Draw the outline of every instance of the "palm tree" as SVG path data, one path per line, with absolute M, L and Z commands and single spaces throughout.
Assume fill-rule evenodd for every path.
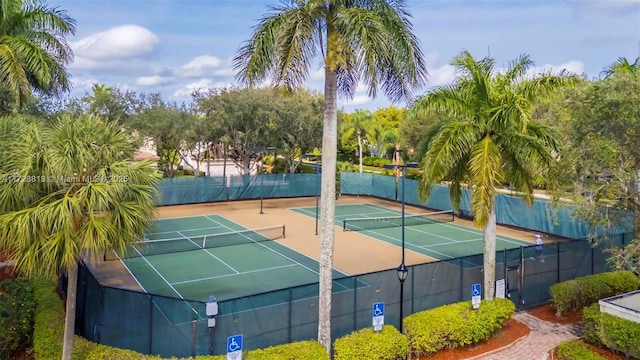
M 608 78 L 615 74 L 623 74 L 621 73 L 629 74 L 633 76 L 637 76 L 640 75 L 640 57 L 636 58 L 636 60 L 631 64 L 626 57 L 619 57 L 616 62 L 613 63 L 603 70 L 600 75 Z
M 131 163 L 135 149 L 134 140 L 116 125 L 94 117 L 82 116 L 76 119 L 65 115 L 52 125 L 47 126 L 14 118 L 1 121 L 0 145 L 13 151 L 4 153 L 0 169 L 2 180 L 0 184 L 0 248 L 9 253 L 19 271 L 28 276 L 39 274 L 56 275 L 64 272 L 68 277 L 63 354 L 63 359 L 71 359 L 74 329 L 78 262 L 82 259 L 92 261 L 108 250 L 123 251 L 127 245 L 140 239 L 153 216 L 156 193 L 152 166 L 147 162 Z
M 65 66 L 71 62 L 73 58 L 72 51 L 64 37 L 75 32 L 75 21 L 67 15 L 66 11 L 48 7 L 42 1 L 12 0 L 0 0 L 0 76 L 2 87 L 8 89 L 12 96 L 12 104 L 15 109 L 20 108 L 29 98 L 33 90 L 45 94 L 58 94 L 69 89 L 70 85 Z
M 528 76 L 527 72 L 534 65 L 527 55 L 523 55 L 511 63 L 506 70 L 499 72 L 495 71 L 493 59 L 489 57 L 476 61 L 469 52 L 463 51 L 450 63 L 458 69 L 459 75 L 453 84 L 439 88 L 427 94 L 416 102 L 411 109 L 412 114 L 424 114 L 431 110 L 447 115 L 446 119 L 433 126 L 426 134 L 420 150 L 422 157 L 420 165 L 423 175 L 419 182 L 419 192 L 422 199 L 428 198 L 432 189 L 432 184 L 445 180 L 450 181 L 450 197 L 455 210 L 459 209 L 463 183 L 467 183 L 472 190 L 471 202 L 475 213 L 474 224 L 483 230 L 484 246 L 484 279 L 485 299 L 492 300 L 494 296 L 495 270 L 496 226 L 495 201 L 496 189 L 507 182 L 517 191 L 530 206 L 533 202 L 533 178 L 536 172 L 547 168 L 552 164 L 558 145 L 551 128 L 533 121 L 533 107 L 536 100 L 550 95 L 559 87 L 572 84 L 575 78 L 564 73 L 556 77 L 548 73 L 535 77 Z
M 372 126 L 375 126 L 371 112 L 367 110 L 358 110 L 351 114 L 344 114 L 340 127 L 343 129 L 342 134 L 341 141 L 343 145 L 350 142 L 355 135 L 357 139 L 359 159 L 359 170 L 361 174 L 363 171 L 363 137 L 368 138 L 372 129 Z
M 424 83 L 426 73 L 423 56 L 417 39 L 412 33 L 411 16 L 404 0 L 385 1 L 381 0 L 292 0 L 280 6 L 272 7 L 269 15 L 263 18 L 255 28 L 251 39 L 245 42 L 234 59 L 234 68 L 239 70 L 238 79 L 247 84 L 258 84 L 267 79 L 271 79 L 274 85 L 294 88 L 304 85 L 316 56 L 321 56 L 324 69 L 324 117 L 322 151 L 324 165 L 321 181 L 320 279 L 318 340 L 329 353 L 331 345 L 330 327 L 335 205 L 335 179 L 337 148 L 337 108 L 336 101 L 338 92 L 352 99 L 359 81 L 368 86 L 368 94 L 375 97 L 378 87 L 393 101 L 411 98 L 413 90 Z

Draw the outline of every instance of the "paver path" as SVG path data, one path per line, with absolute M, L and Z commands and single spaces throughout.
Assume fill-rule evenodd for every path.
M 561 342 L 566 340 L 578 338 L 582 335 L 582 323 L 565 325 L 547 322 L 525 312 L 513 315 L 515 319 L 527 325 L 531 331 L 528 336 L 505 348 L 501 349 L 489 354 L 485 354 L 470 358 L 474 360 L 542 360 L 549 359 L 548 352 L 555 347 Z

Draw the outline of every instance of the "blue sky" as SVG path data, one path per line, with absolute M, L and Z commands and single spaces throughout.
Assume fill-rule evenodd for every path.
M 142 92 L 160 92 L 166 100 L 188 103 L 192 90 L 233 85 L 235 80 L 230 61 L 242 42 L 250 38 L 253 27 L 275 1 L 249 0 L 48 0 L 49 5 L 64 9 L 78 22 L 76 35 L 68 39 L 75 53 L 75 60 L 69 67 L 74 87 L 71 96 L 82 96 L 96 83 Z M 631 61 L 638 57 L 640 50 L 640 0 L 577 0 L 573 1 L 523 0 L 484 1 L 480 0 L 408 0 L 413 17 L 414 32 L 420 40 L 428 68 L 429 81 L 420 94 L 434 87 L 452 82 L 456 72 L 447 64 L 463 49 L 469 50 L 477 59 L 490 54 L 500 66 L 506 64 L 523 53 L 529 54 L 536 65 L 536 71 L 544 69 L 555 71 L 563 69 L 593 77 L 619 57 L 625 57 Z M 368 98 L 363 86 L 351 102 L 340 98 L 338 106 L 348 112 L 360 108 L 374 110 L 391 104 L 382 94 L 375 99 Z M 314 90 L 322 90 L 322 69 L 318 58 L 316 69 L 312 69 L 307 87 Z

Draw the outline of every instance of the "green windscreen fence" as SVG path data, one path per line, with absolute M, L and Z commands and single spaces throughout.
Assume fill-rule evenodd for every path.
M 159 187 L 161 197 L 157 205 L 170 205 L 248 199 L 302 197 L 318 195 L 320 188 L 320 174 L 272 174 L 242 175 L 223 177 L 189 177 L 160 180 Z M 499 193 L 496 197 L 496 217 L 498 223 L 575 239 L 587 237 L 595 230 L 575 219 L 575 209 L 569 206 L 556 207 L 544 199 L 535 199 L 532 207 L 526 206 L 520 197 Z M 450 200 L 449 188 L 444 185 L 434 184 L 429 198 L 425 201 L 420 200 L 418 194 L 418 181 L 413 179 L 368 173 L 340 172 L 340 193 L 347 195 L 366 195 L 394 201 L 401 201 L 403 196 L 406 203 L 436 210 L 453 210 Z M 462 215 L 473 216 L 473 210 L 471 206 L 471 191 L 463 188 L 459 209 Z M 617 233 L 628 232 L 631 228 L 631 214 L 620 213 L 617 217 L 627 217 L 626 225 L 612 232 Z
M 158 205 L 171 205 L 195 203 L 222 201 L 227 199 L 227 191 L 224 177 L 209 177 L 203 176 L 201 177 L 191 177 L 162 179 L 158 185 L 161 198 Z
M 204 303 L 109 287 L 98 283 L 89 270 L 81 263 L 78 279 L 76 332 L 93 342 L 168 357 L 183 357 L 212 354 L 224 354 L 227 336 L 244 334 L 244 348 L 250 350 L 297 341 L 317 338 L 318 316 L 318 283 L 309 284 L 221 301 L 215 327 L 208 328 Z M 385 323 L 399 327 L 399 310 L 402 305 L 404 316 L 443 305 L 471 299 L 471 286 L 483 280 L 482 255 L 469 256 L 410 266 L 407 279 L 403 286 L 403 303 L 400 305 L 400 287 L 396 269 L 334 279 L 332 301 L 332 338 L 336 339 L 353 331 L 371 326 L 371 308 L 374 302 L 385 302 Z M 508 281 L 507 294 L 520 310 L 547 303 L 549 299 L 548 288 L 555 283 L 580 276 L 608 271 L 605 249 L 612 246 L 620 247 L 632 240 L 632 233 L 617 236 L 597 247 L 592 247 L 590 241 L 580 240 L 544 245 L 542 250 L 532 246 L 496 251 L 496 279 L 503 279 L 506 273 Z
M 546 233 L 574 239 L 585 238 L 598 231 L 587 224 L 577 220 L 575 214 L 575 208 L 568 206 L 555 206 L 545 199 L 535 199 L 532 207 L 527 206 L 520 197 L 501 193 L 496 195 L 496 215 L 497 223 Z M 341 193 L 347 195 L 369 195 L 401 202 L 403 191 L 405 203 L 424 207 L 435 210 L 449 210 L 453 209 L 450 199 L 449 187 L 442 185 L 434 184 L 429 198 L 425 201 L 420 201 L 418 194 L 418 180 L 398 178 L 397 183 L 395 177 L 386 175 L 367 173 L 344 173 L 340 173 L 340 185 Z M 459 209 L 463 216 L 473 216 L 471 201 L 472 192 L 468 189 L 462 189 L 462 194 Z M 614 230 L 609 230 L 608 233 L 625 233 L 632 230 L 631 213 L 621 213 L 616 216 L 624 219 L 623 225 Z

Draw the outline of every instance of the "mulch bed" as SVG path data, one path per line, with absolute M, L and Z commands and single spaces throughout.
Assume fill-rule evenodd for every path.
M 528 313 L 542 320 L 554 323 L 561 324 L 571 324 L 576 323 L 582 321 L 582 311 L 577 311 L 566 313 L 558 317 L 555 310 L 551 305 L 552 304 L 548 304 L 530 311 Z
M 489 340 L 481 342 L 475 346 L 470 346 L 459 348 L 442 350 L 430 355 L 420 357 L 419 360 L 453 360 L 466 359 L 502 348 L 513 343 L 522 338 L 526 337 L 530 332 L 529 327 L 522 323 L 512 318 L 507 321 L 505 326 L 501 329 L 493 336 Z

